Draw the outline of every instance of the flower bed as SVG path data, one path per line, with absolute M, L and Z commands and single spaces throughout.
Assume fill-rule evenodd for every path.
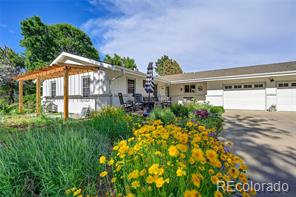
M 234 181 L 234 184 L 248 182 L 246 171 L 247 168 L 241 158 L 229 152 L 219 140 L 211 135 L 216 129 L 210 129 L 192 122 L 188 122 L 184 128 L 173 125 L 168 125 L 164 126 L 161 121 L 154 121 L 153 123 L 145 125 L 139 129 L 134 131 L 134 136 L 127 140 L 123 140 L 114 146 L 112 155 L 107 162 L 106 156 L 101 156 L 99 162 L 106 169 L 100 173 L 102 180 L 107 181 L 111 180 L 113 189 L 110 195 L 123 196 L 208 196 L 227 196 L 240 193 L 244 196 L 248 196 L 253 190 L 248 192 L 242 191 L 226 192 L 227 188 L 221 188 L 217 191 L 217 184 L 221 181 Z

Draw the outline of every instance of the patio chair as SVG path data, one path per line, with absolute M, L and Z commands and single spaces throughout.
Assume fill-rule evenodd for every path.
M 119 97 L 120 104 L 124 109 L 126 112 L 133 111 L 134 111 L 134 106 L 133 102 L 124 102 L 123 96 L 122 93 L 118 93 L 118 97 Z
M 144 107 L 143 98 L 142 94 L 136 94 L 138 93 L 134 94 L 134 104 L 135 110 L 140 110 L 138 109 L 144 110 Z

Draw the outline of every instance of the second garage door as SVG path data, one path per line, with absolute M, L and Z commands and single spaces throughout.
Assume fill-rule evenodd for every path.
M 227 109 L 233 109 L 252 110 L 265 110 L 266 108 L 266 99 L 265 84 L 263 83 L 256 83 L 252 84 L 242 84 L 224 85 L 224 108 Z
M 277 107 L 278 111 L 296 111 L 296 82 L 279 82 L 277 85 Z

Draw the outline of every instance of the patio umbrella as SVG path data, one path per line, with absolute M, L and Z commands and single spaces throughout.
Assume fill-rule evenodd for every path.
M 149 101 L 148 107 L 148 111 L 151 111 L 152 104 L 151 103 L 150 104 L 151 100 L 150 94 L 154 92 L 153 74 L 153 64 L 154 63 L 150 62 L 147 68 L 147 73 L 145 85 L 145 90 L 148 94 L 148 103 Z

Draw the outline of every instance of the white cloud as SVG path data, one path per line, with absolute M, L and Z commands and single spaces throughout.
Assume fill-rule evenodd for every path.
M 296 5 L 296 1 L 282 0 L 266 0 L 258 1 L 254 0 L 234 1 L 196 1 L 142 0 L 121 0 L 111 1 L 93 0 L 92 5 L 97 6 L 107 6 L 113 14 L 107 18 L 95 18 L 89 20 L 81 26 L 86 31 L 95 39 L 98 49 L 105 54 L 119 53 L 120 55 L 134 57 L 141 70 L 145 70 L 148 62 L 153 61 L 165 54 L 177 60 L 182 66 L 185 71 L 193 71 L 227 67 L 295 60 L 296 48 L 296 26 L 293 20 L 296 15 L 293 9 Z

